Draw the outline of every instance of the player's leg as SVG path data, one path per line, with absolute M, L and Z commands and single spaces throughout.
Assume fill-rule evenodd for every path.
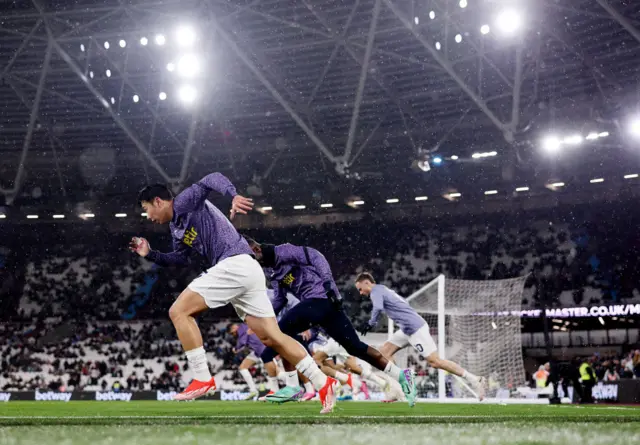
M 201 333 L 194 317 L 208 308 L 204 298 L 199 293 L 187 288 L 178 297 L 169 310 L 169 316 L 176 330 L 179 339 L 185 351 L 189 366 L 192 371 L 194 380 L 183 392 L 175 396 L 175 400 L 190 400 L 204 395 L 208 392 L 215 389 L 215 381 L 211 375 L 209 369 Z
M 437 369 L 441 369 L 464 379 L 468 382 L 477 395 L 480 400 L 484 400 L 486 382 L 484 378 L 475 375 L 466 370 L 456 363 L 452 361 L 440 358 L 438 353 L 436 344 L 430 334 L 428 325 L 425 325 L 409 337 L 409 341 L 416 351 L 426 358 L 429 366 Z
M 264 368 L 267 374 L 267 385 L 268 393 L 264 396 L 259 398 L 260 401 L 266 401 L 266 396 L 275 394 L 279 390 L 278 375 L 278 370 L 277 365 L 275 359 L 268 362 L 264 362 Z
M 347 369 L 356 374 L 362 377 L 362 379 L 371 381 L 385 391 L 387 391 L 389 384 L 389 382 L 380 377 L 373 372 L 372 367 L 368 363 L 365 365 L 359 365 L 357 360 L 354 356 L 349 356 L 345 362 Z
M 239 367 L 239 372 L 247 384 L 249 388 L 249 393 L 245 400 L 252 400 L 256 398 L 258 394 L 258 391 L 254 381 L 253 377 L 250 372 L 250 368 L 256 365 L 257 359 L 253 354 L 249 354 L 241 363 Z
M 400 383 L 406 396 L 410 406 L 414 406 L 416 393 L 415 378 L 415 373 L 410 369 L 401 369 L 391 361 L 386 358 L 376 349 L 363 342 L 359 337 L 352 324 L 342 310 L 334 310 L 332 314 L 323 320 L 321 326 L 326 330 L 327 334 L 344 347 L 349 354 L 361 359 L 366 362 L 390 375 Z

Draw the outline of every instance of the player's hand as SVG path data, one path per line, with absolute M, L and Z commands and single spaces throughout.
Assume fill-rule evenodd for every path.
M 145 238 L 133 237 L 129 244 L 129 248 L 131 251 L 136 253 L 142 257 L 146 257 L 149 253 L 151 249 L 149 243 Z
M 235 215 L 238 213 L 242 214 L 246 214 L 253 209 L 254 204 L 252 199 L 241 196 L 237 194 L 233 199 L 230 214 L 230 219 L 234 219 Z
M 362 323 L 358 329 L 358 331 L 362 336 L 366 336 L 369 331 L 371 330 L 371 326 L 368 323 L 364 322 L 366 323 Z
M 309 340 L 311 337 L 311 330 L 307 330 L 301 333 L 301 335 L 302 339 L 305 341 L 309 341 Z

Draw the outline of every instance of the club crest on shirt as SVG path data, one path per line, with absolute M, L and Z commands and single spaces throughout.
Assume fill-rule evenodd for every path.
M 285 275 L 280 282 L 283 285 L 289 287 L 292 285 L 295 280 L 295 279 L 292 273 L 289 273 Z
M 193 243 L 197 237 L 198 234 L 194 227 L 192 227 L 185 231 L 183 238 L 183 242 L 190 247 L 192 247 Z

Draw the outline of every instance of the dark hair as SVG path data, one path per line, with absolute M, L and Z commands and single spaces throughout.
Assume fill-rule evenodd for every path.
M 256 240 L 252 238 L 247 235 L 242 235 L 249 245 L 251 247 L 260 245 Z
M 142 204 L 144 202 L 151 202 L 157 197 L 162 200 L 169 201 L 174 198 L 173 194 L 167 186 L 163 184 L 153 184 L 144 187 L 138 194 L 138 203 Z
M 355 281 L 358 283 L 367 280 L 374 284 L 376 283 L 376 282 L 371 273 L 367 272 L 363 272 L 358 274 Z

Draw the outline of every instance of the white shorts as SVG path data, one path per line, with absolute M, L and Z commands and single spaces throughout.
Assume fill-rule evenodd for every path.
M 250 360 L 257 364 L 261 364 L 262 362 L 261 358 L 256 355 L 255 352 L 251 351 L 248 355 L 245 356 L 245 360 Z
M 426 324 L 410 336 L 399 330 L 394 333 L 388 341 L 394 345 L 401 349 L 411 344 L 419 354 L 426 357 L 437 351 L 437 347 L 430 333 L 429 326 Z
M 323 352 L 330 358 L 336 357 L 344 361 L 350 356 L 345 349 L 332 338 L 328 338 L 326 342 L 321 341 L 313 342 L 309 345 L 312 353 L 319 352 Z
M 194 280 L 189 284 L 188 288 L 202 296 L 209 308 L 213 309 L 231 303 L 240 317 L 243 321 L 247 314 L 261 318 L 276 317 L 266 291 L 265 277 L 262 269 L 258 262 L 249 255 L 244 254 L 227 258 L 221 261 Z

